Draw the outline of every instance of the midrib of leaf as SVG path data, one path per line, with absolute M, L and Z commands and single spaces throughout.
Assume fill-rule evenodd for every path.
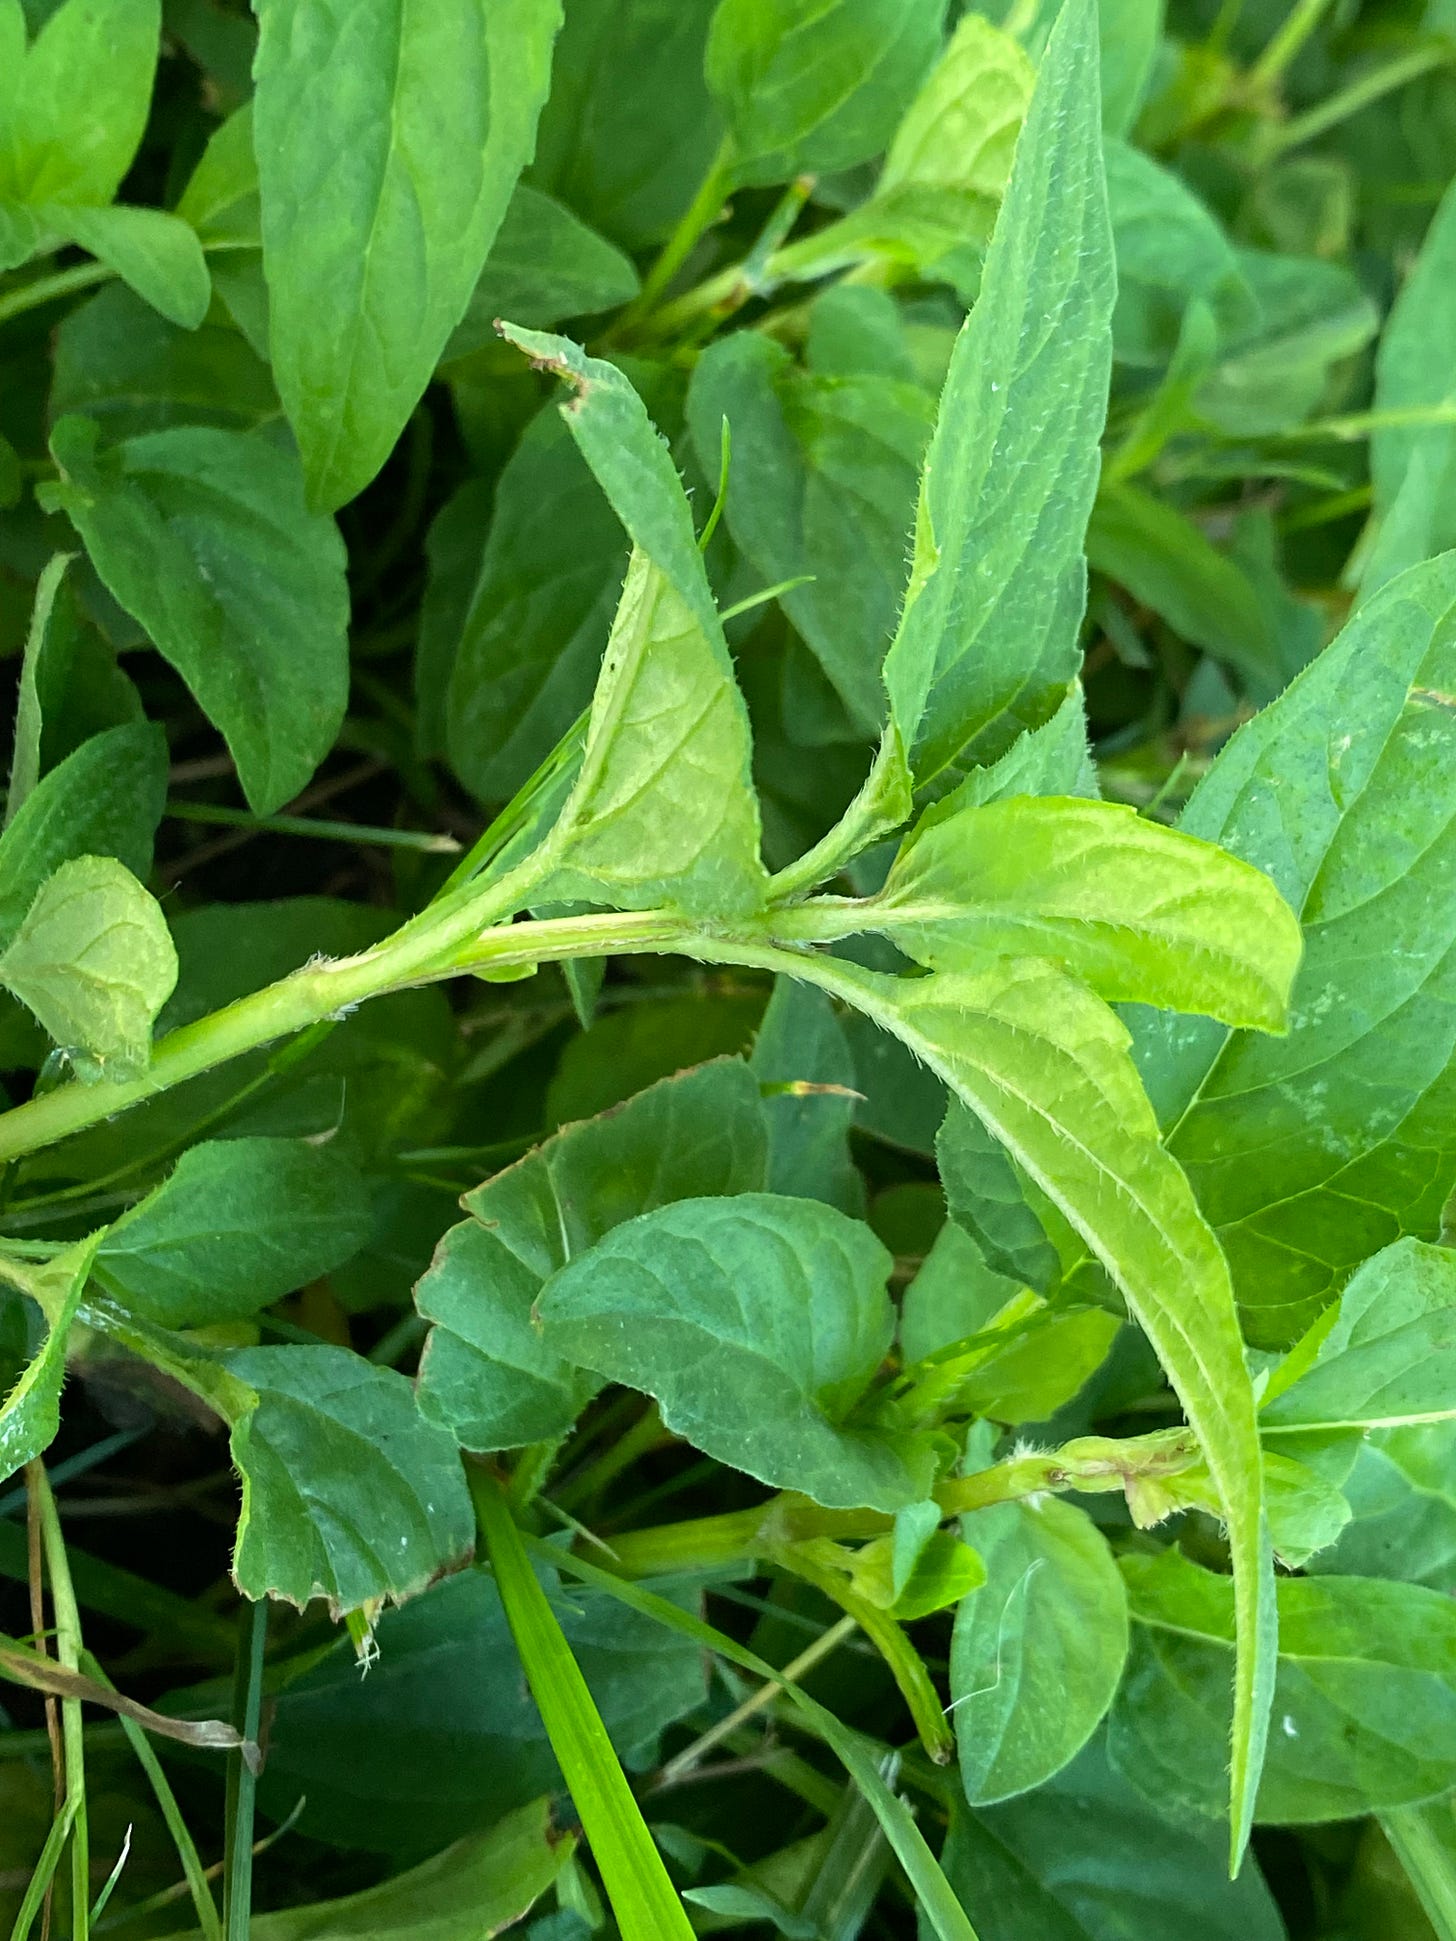
M 1145 1153 L 1161 1160 L 1164 1178 L 1187 1199 L 1180 1213 L 1189 1232 L 1207 1236 L 1207 1247 L 1191 1252 L 1124 1177 L 1048 1116 L 1041 1105 L 987 1072 L 985 1083 L 1041 1119 L 1054 1139 L 1076 1148 L 1100 1171 L 1124 1203 L 1135 1206 L 1154 1242 L 1187 1267 L 1187 1282 L 1199 1288 L 1196 1307 L 1171 1298 L 1155 1275 L 1095 1232 L 1095 1219 L 1065 1194 L 1052 1174 L 995 1115 L 994 1104 L 897 1011 L 892 996 L 895 981 L 831 959 L 770 947 L 733 946 L 734 961 L 758 963 L 822 987 L 901 1039 L 955 1091 L 1080 1232 L 1123 1291 L 1150 1339 L 1186 1412 L 1217 1488 L 1228 1532 L 1236 1603 L 1237 1638 L 1231 1796 L 1231 1868 L 1237 1871 L 1251 1831 L 1276 1669 L 1277 1614 L 1272 1554 L 1263 1502 L 1263 1474 L 1253 1390 L 1240 1348 L 1217 1370 L 1208 1361 L 1208 1345 L 1191 1332 L 1202 1318 L 1212 1329 L 1225 1322 L 1232 1347 L 1240 1340 L 1231 1280 L 1216 1237 L 1203 1220 L 1179 1166 L 1162 1145 L 1151 1139 Z

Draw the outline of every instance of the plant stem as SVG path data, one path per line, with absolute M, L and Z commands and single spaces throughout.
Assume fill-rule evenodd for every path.
M 622 313 L 612 333 L 613 341 L 635 328 L 652 310 L 704 233 L 718 218 L 732 186 L 733 145 L 726 135 L 714 156 L 692 200 L 646 275 L 639 293 Z
M 117 272 L 99 261 L 91 261 L 35 280 L 0 297 L 0 323 L 73 293 L 94 287 L 113 278 Z
M 1417 1895 L 1439 1941 L 1456 1941 L 1456 1824 L 1449 1799 L 1427 1805 L 1404 1808 L 1378 1815 L 1379 1823 Z
M 1296 0 L 1296 4 L 1265 47 L 1249 71 L 1248 82 L 1254 89 L 1266 89 L 1277 81 L 1297 55 L 1329 7 L 1331 0 Z
M 1451 46 L 1441 42 L 1431 42 L 1412 48 L 1373 69 L 1347 87 L 1272 132 L 1264 151 L 1264 161 L 1273 161 L 1325 132 L 1390 92 L 1453 60 Z
M 459 855 L 462 844 L 448 834 L 362 825 L 290 815 L 255 816 L 249 811 L 222 805 L 177 801 L 167 805 L 166 818 L 205 825 L 234 827 L 257 833 L 271 833 L 410 850 L 426 854 Z
M 223 1923 L 227 1941 L 248 1941 L 251 1913 L 252 1865 L 256 1771 L 242 1749 L 229 1756 L 227 1788 L 223 1907 Z M 245 1600 L 240 1614 L 234 1680 L 233 1721 L 246 1743 L 257 1744 L 261 1717 L 262 1679 L 267 1627 L 267 1601 Z
M 37 1506 L 55 1621 L 56 1656 L 63 1668 L 74 1673 L 80 1672 L 83 1652 L 79 1613 L 58 1514 L 43 1463 L 37 1460 L 27 1465 L 27 1480 Z M 65 1767 L 66 1810 L 73 1815 L 70 1858 L 73 1941 L 87 1941 L 89 1926 L 90 1877 L 83 1718 L 79 1698 L 65 1698 L 62 1703 L 62 1733 Z

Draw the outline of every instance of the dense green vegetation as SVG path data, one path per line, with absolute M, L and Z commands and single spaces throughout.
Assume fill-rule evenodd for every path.
M 0 895 L 0 1918 L 18 1936 L 395 1941 L 686 1937 L 755 1927 L 800 1941 L 1453 1941 L 1456 1920 L 1456 550 L 1456 17 L 1447 0 L 989 0 L 564 0 L 205 0 L 0 0 L 0 647 L 15 678 Z

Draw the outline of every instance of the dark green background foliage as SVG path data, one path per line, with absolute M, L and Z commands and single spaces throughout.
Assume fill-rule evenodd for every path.
M 1454 1941 L 1456 1874 L 1456 6 L 1433 0 L 253 0 L 0 0 L 0 641 L 13 727 L 0 880 L 0 1930 L 268 1941 L 470 1941 L 512 1925 L 542 1941 L 757 1930 L 812 1941 Z M 43 1693 L 62 1692 L 59 1797 Z

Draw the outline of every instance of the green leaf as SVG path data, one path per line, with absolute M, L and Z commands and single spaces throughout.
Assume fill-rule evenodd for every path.
M 480 1476 L 476 1483 L 475 1498 L 483 1535 L 520 1658 L 603 1879 L 624 1941 L 688 1941 L 694 1932 L 620 1766 L 590 1692 L 530 1562 L 505 1497 L 491 1478 Z
M 1110 138 L 1128 135 L 1153 78 L 1164 22 L 1165 0 L 1099 0 L 1101 79 L 1104 130 Z
M 1087 548 L 1090 565 L 1127 589 L 1137 601 L 1164 619 L 1183 639 L 1207 651 L 1239 673 L 1261 698 L 1271 698 L 1285 682 L 1272 621 L 1256 584 L 1234 559 L 1216 549 L 1196 524 L 1177 509 L 1136 486 L 1124 483 L 1103 486 L 1088 527 Z
M 714 17 L 705 59 L 707 82 L 729 125 L 733 173 L 743 183 L 775 183 L 804 172 L 820 174 L 847 169 L 877 154 L 885 145 L 939 50 L 946 0 L 782 0 L 721 0 Z
M 211 246 L 239 249 L 259 246 L 261 240 L 258 166 L 253 141 L 253 107 L 250 100 L 234 112 L 213 131 L 176 204 L 176 214 L 195 229 L 203 241 Z
M 1282 1578 L 1279 1584 L 1280 1648 L 1268 1755 L 1257 1804 L 1260 1823 L 1297 1824 L 1347 1818 L 1428 1797 L 1456 1785 L 1456 1612 L 1447 1598 L 1414 1585 L 1344 1577 Z M 1112 1716 L 1110 1746 L 1116 1764 L 1150 1796 L 1200 1811 L 1217 1810 L 1228 1744 L 1227 1675 L 1233 1628 L 1230 1584 L 1172 1552 L 1122 1560 L 1134 1623 L 1134 1655 Z
M 487 1831 L 471 1834 L 417 1866 L 361 1893 L 252 1917 L 249 1931 L 253 1941 L 464 1941 L 494 1935 L 519 1922 L 556 1879 L 574 1851 L 575 1839 L 553 1827 L 550 1799 L 542 1799 L 520 1809 Z
M 40 1346 L 0 1405 L 0 1482 L 4 1482 L 46 1451 L 58 1433 L 68 1338 L 81 1302 L 100 1232 L 63 1251 L 37 1268 L 25 1268 L 25 1286 L 41 1309 L 46 1333 Z
M 615 366 L 587 357 L 567 340 L 502 325 L 506 338 L 569 381 L 576 395 L 562 415 L 633 542 L 633 554 L 598 682 L 579 776 L 546 849 L 553 868 L 542 894 L 554 901 L 610 901 L 618 908 L 650 908 L 666 902 L 694 916 L 727 917 L 760 905 L 768 882 L 759 857 L 759 817 L 751 780 L 751 734 L 676 467 L 633 388 Z
M 936 1156 L 951 1215 L 973 1238 L 991 1268 L 1015 1284 L 1024 1284 L 1044 1294 L 1054 1290 L 1062 1275 L 1062 1261 L 1040 1214 L 1028 1195 L 1028 1185 L 1007 1152 L 964 1104 L 953 1098 L 936 1139 Z
M 870 1230 L 819 1202 L 744 1192 L 732 1199 L 682 1201 L 621 1225 L 553 1277 L 536 1303 L 549 1346 L 603 1377 L 653 1394 L 668 1427 L 711 1455 L 775 1487 L 796 1489 L 830 1506 L 896 1509 L 927 1496 L 934 1464 L 930 1448 L 853 1426 L 848 1419 L 873 1378 L 892 1338 L 893 1316 L 885 1286 L 892 1260 Z
M 282 1819 L 306 1796 L 298 1828 L 308 1838 L 409 1860 L 478 1828 L 482 1816 L 505 1812 L 561 1785 L 558 1768 L 521 1672 L 494 1580 L 481 1568 L 447 1578 L 377 1621 L 378 1661 L 362 1681 L 353 1644 L 344 1637 L 279 1691 L 259 1798 L 269 1815 Z M 702 1650 L 596 1590 L 558 1584 L 548 1568 L 542 1580 L 620 1758 L 630 1771 L 653 1767 L 664 1728 L 703 1705 L 708 1671 Z
M 980 296 L 956 344 L 922 481 L 912 572 L 901 624 L 885 665 L 892 714 L 918 780 L 927 783 L 957 761 L 984 762 L 1002 754 L 1020 731 L 1053 715 L 1077 667 L 1077 635 L 1085 598 L 1083 537 L 1095 490 L 1110 363 L 1110 319 L 1115 283 L 1101 152 L 1095 9 L 1089 0 L 1068 0 L 1046 53 L 985 267 Z
M 1456 1252 L 1407 1238 L 1383 1250 L 1351 1277 L 1338 1303 L 1317 1321 L 1276 1372 L 1266 1392 L 1261 1417 L 1264 1432 L 1386 1428 L 1456 1418 Z
M 140 721 L 95 734 L 43 776 L 28 793 L 0 838 L 0 944 L 12 938 L 45 881 L 64 863 L 83 855 L 113 855 L 139 877 L 150 869 L 153 836 L 163 810 L 167 784 L 167 748 L 162 729 Z
M 0 49 L 7 72 L 0 84 L 0 197 L 30 203 L 107 204 L 114 196 L 136 153 L 148 116 L 161 27 L 161 0 L 68 0 L 53 9 L 23 56 L 24 20 L 18 7 L 8 8 L 4 31 L 15 43 Z
M 1378 426 L 1370 439 L 1370 464 L 1376 517 L 1382 521 L 1359 584 L 1364 599 L 1401 571 L 1450 547 L 1456 540 L 1456 428 L 1449 424 L 1413 425 L 1394 423 Z M 1448 191 L 1432 218 L 1414 265 L 1391 311 L 1377 349 L 1374 409 L 1382 417 L 1451 403 L 1456 387 L 1438 349 L 1441 329 L 1456 290 L 1456 192 Z
M 459 629 L 444 705 L 445 733 L 452 765 L 465 784 L 484 801 L 506 799 L 530 776 L 588 704 L 628 556 L 621 526 L 580 455 L 559 414 L 548 406 L 532 421 L 497 480 L 485 547 Z
M 273 811 L 301 789 L 334 742 L 347 703 L 347 599 L 343 545 L 331 519 L 306 511 L 298 459 L 263 437 L 185 426 L 132 438 L 100 453 L 93 421 L 72 417 L 55 426 L 51 446 L 64 475 L 54 497 L 80 532 L 104 583 L 176 668 L 230 744 L 250 806 L 259 814 Z
M 132 1078 L 144 1073 L 150 1060 L 153 1023 L 177 982 L 177 957 L 161 908 L 120 861 L 86 855 L 65 863 L 46 881 L 0 960 L 0 981 L 33 1011 L 83 1079 Z
M 1257 321 L 1257 305 L 1240 269 L 1238 256 L 1215 218 L 1175 174 L 1124 141 L 1108 140 L 1105 147 L 1108 193 L 1116 254 L 1119 291 L 1113 326 L 1115 352 L 1119 362 L 1157 366 L 1165 365 L 1177 340 L 1184 310 L 1193 301 L 1207 302 L 1224 331 L 1230 334 Z
M 703 53 L 716 0 L 572 0 L 555 51 L 550 95 L 541 116 L 535 161 L 528 177 L 534 187 L 550 192 L 598 231 L 630 251 L 663 239 L 686 209 L 721 140 L 721 121 L 703 79 Z
M 1268 1030 L 1281 1029 L 1301 948 L 1300 925 L 1267 877 L 1212 845 L 1198 844 L 1117 804 L 1045 796 L 1017 797 L 957 810 L 953 802 L 932 809 L 905 841 L 880 895 L 870 903 L 871 922 L 917 961 L 937 969 L 973 968 L 989 955 L 1043 955 L 1108 999 L 1138 1000 Z
M 977 973 L 936 973 L 922 979 L 893 979 L 823 960 L 806 973 L 892 1032 L 944 1079 L 1080 1234 L 1120 1288 L 1168 1374 L 1213 1474 L 1230 1537 L 1239 1607 L 1232 1779 L 1232 1830 L 1235 1861 L 1246 1841 L 1266 1726 L 1274 1640 L 1272 1565 L 1262 1503 L 1262 1475 L 1251 1391 L 1226 1263 L 1179 1167 L 1166 1151 L 1128 1052 L 1127 1031 L 1101 1002 L 1049 964 L 1000 959 Z
M 231 1448 L 244 1487 L 232 1572 L 241 1592 L 254 1600 L 270 1595 L 302 1608 L 314 1598 L 325 1598 L 334 1617 L 386 1600 L 403 1601 L 467 1558 L 473 1537 L 470 1504 L 453 1438 L 421 1417 L 406 1378 L 332 1345 L 249 1348 L 226 1357 L 227 1372 L 257 1393 L 257 1405 L 232 1423 Z
M 377 473 L 423 392 L 451 332 L 460 322 L 533 141 L 547 87 L 560 0 L 439 0 L 424 8 L 374 8 L 345 31 L 327 0 L 261 0 L 254 115 L 274 374 L 301 449 L 310 505 L 328 511 L 354 497 Z
M 200 1143 L 183 1154 L 169 1178 L 109 1227 L 98 1260 L 98 1278 L 131 1307 L 153 1321 L 174 1328 L 205 1327 L 254 1314 L 350 1258 L 369 1237 L 375 1213 L 361 1175 L 325 1147 L 291 1139 L 254 1137 Z
M 472 1450 L 508 1448 L 565 1433 L 599 1384 L 551 1347 L 535 1318 L 535 1304 L 549 1277 L 624 1221 L 678 1200 L 759 1189 L 765 1182 L 765 1121 L 756 1080 L 741 1061 L 722 1060 L 659 1082 L 601 1117 L 568 1127 L 464 1198 L 472 1218 L 449 1230 L 416 1293 L 417 1309 L 435 1324 L 422 1355 L 420 1407 Z
M 43 720 L 41 686 L 47 662 L 62 649 L 62 636 L 76 624 L 75 609 L 62 593 L 66 573 L 75 556 L 57 553 L 46 563 L 37 582 L 18 686 L 11 771 L 4 820 L 7 827 L 40 781 Z
M 1254 1860 L 1247 1860 L 1237 1880 L 1228 1879 L 1213 1829 L 1161 1812 L 1109 1763 L 1101 1735 L 1067 1768 L 1035 1791 L 993 1807 L 954 1810 L 941 1864 L 986 1941 L 1130 1941 L 1184 1941 L 1192 1933 L 1204 1941 L 1286 1941 L 1286 1926 Z
M 244 431 L 277 417 L 279 409 L 270 374 L 239 333 L 225 324 L 207 322 L 191 332 L 167 322 L 124 286 L 112 285 L 68 313 L 56 332 L 49 410 L 54 419 L 76 411 L 99 421 L 106 442 L 185 423 Z
M 593 315 L 628 303 L 641 286 L 631 260 L 550 196 L 522 184 L 515 189 L 462 319 L 449 338 L 441 360 L 446 363 L 496 343 L 495 319 L 506 315 L 531 328 L 550 328 L 567 319 Z
M 950 1681 L 965 1798 L 973 1804 L 989 1803 L 1037 1788 L 1068 1764 L 1087 1741 L 1112 1702 L 1128 1650 L 1127 1600 L 1107 1541 L 1083 1511 L 1050 1497 L 1039 1503 L 1003 1503 L 961 1521 L 986 1564 L 987 1582 L 958 1608 L 951 1652 Z
M 918 386 L 879 376 L 823 376 L 795 369 L 786 351 L 761 334 L 746 330 L 710 346 L 695 368 L 687 406 L 699 461 L 706 472 L 716 467 L 722 423 L 730 426 L 732 453 L 726 516 L 735 543 L 769 585 L 812 575 L 813 582 L 784 591 L 779 602 L 829 678 L 859 732 L 867 738 L 878 730 L 884 715 L 883 657 L 896 622 L 903 587 L 905 536 L 913 516 L 916 474 L 933 419 L 930 402 Z
M 766 1185 L 774 1193 L 820 1199 L 857 1218 L 864 1213 L 865 1190 L 850 1153 L 849 1134 L 854 1117 L 856 1072 L 849 1041 L 826 996 L 782 976 L 777 980 L 751 1055 L 751 1071 L 768 1093 L 762 1102 L 770 1139 Z
M 1450 1418 L 1434 1422 L 1365 1433 L 1340 1439 L 1354 1457 L 1353 1465 L 1340 1484 L 1351 1515 L 1331 1547 L 1312 1559 L 1309 1567 L 1318 1573 L 1398 1579 L 1424 1585 L 1450 1598 L 1456 1592 L 1456 1423 Z M 1304 1448 L 1302 1438 L 1292 1446 Z
M 1214 1023 L 1135 1017 L 1137 1061 L 1176 1156 L 1226 1250 L 1250 1337 L 1263 1346 L 1285 1346 L 1317 1317 L 1355 1265 L 1404 1232 L 1434 1239 L 1456 1155 L 1456 1018 L 1449 997 L 1456 910 L 1444 893 L 1456 767 L 1456 556 L 1446 555 L 1383 587 L 1288 690 L 1233 738 L 1191 800 L 1179 826 L 1266 870 L 1305 923 L 1305 954 L 1295 984 L 1287 1039 L 1232 1035 Z
M 144 301 L 170 321 L 188 330 L 198 327 L 206 315 L 211 298 L 211 280 L 196 232 L 176 216 L 154 209 L 117 206 L 93 208 L 50 203 L 36 208 L 36 218 L 54 233 L 90 252 L 117 274 Z

